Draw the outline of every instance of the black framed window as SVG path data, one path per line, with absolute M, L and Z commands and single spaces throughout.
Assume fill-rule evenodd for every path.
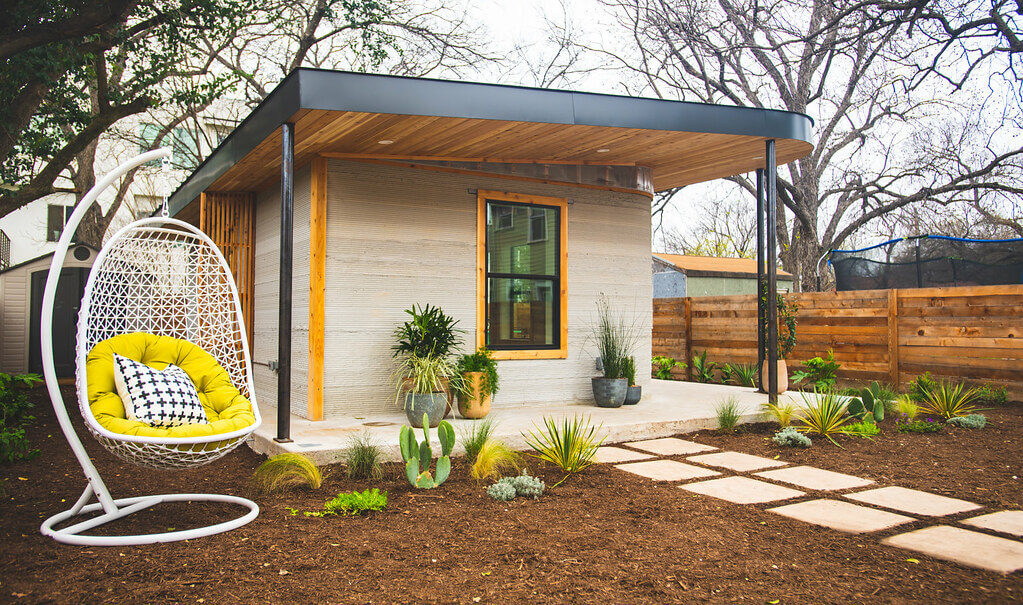
M 562 266 L 560 234 L 561 211 L 560 207 L 493 199 L 486 199 L 486 325 L 485 344 L 491 350 L 557 349 L 561 348 L 561 278 Z

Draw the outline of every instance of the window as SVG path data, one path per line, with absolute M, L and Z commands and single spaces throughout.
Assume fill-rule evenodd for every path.
M 478 195 L 479 229 L 478 237 L 479 293 L 477 344 L 493 350 L 497 359 L 565 358 L 567 354 L 566 339 L 566 280 L 565 273 L 566 201 L 558 198 L 480 191 Z
M 63 230 L 74 209 L 74 206 L 67 206 L 51 204 L 48 205 L 47 222 L 47 230 L 46 241 L 51 242 L 55 242 L 59 240 Z
M 183 127 L 175 127 L 170 134 L 161 141 L 159 145 L 165 145 L 169 143 L 172 150 L 171 167 L 176 169 L 191 170 L 197 165 L 199 157 L 199 150 L 198 141 L 191 131 Z M 158 147 L 157 142 L 161 129 L 159 125 L 151 123 L 142 123 L 140 130 L 140 152 L 150 151 Z M 160 167 L 160 160 L 153 160 L 144 165 Z

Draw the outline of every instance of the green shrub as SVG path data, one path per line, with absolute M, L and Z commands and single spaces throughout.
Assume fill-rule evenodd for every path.
M 1007 404 L 1008 400 L 1008 392 L 1006 386 L 997 387 L 988 384 L 984 384 L 978 389 L 976 398 L 978 403 L 985 406 L 999 406 Z
M 755 386 L 758 368 L 755 363 L 742 364 L 744 363 L 737 363 L 735 364 L 726 364 L 725 369 L 732 382 L 740 386 L 751 387 Z
M 779 431 L 773 436 L 772 441 L 781 446 L 788 447 L 809 448 L 812 444 L 811 439 L 805 435 L 799 432 L 794 427 L 788 426 Z
M 364 490 L 363 492 L 353 491 L 349 493 L 340 493 L 334 498 L 326 502 L 322 513 L 306 513 L 310 516 L 326 516 L 330 515 L 357 516 L 366 511 L 382 511 L 386 507 L 388 492 L 380 493 L 377 488 Z
M 423 306 L 414 304 L 412 308 L 404 311 L 412 318 L 395 329 L 394 336 L 397 344 L 392 347 L 394 356 L 412 356 L 420 358 L 433 357 L 445 357 L 461 344 L 463 331 L 457 328 L 458 321 L 443 312 L 440 308 L 429 305 Z
M 736 397 L 732 396 L 719 402 L 715 408 L 715 412 L 718 424 L 718 429 L 725 432 L 730 432 L 734 431 L 741 417 L 743 412 Z
M 482 382 L 480 386 L 481 394 L 495 396 L 499 390 L 499 379 L 496 362 L 493 358 L 492 352 L 481 346 L 475 353 L 462 355 L 457 364 L 457 371 L 461 374 L 471 372 L 483 372 Z M 462 395 L 468 396 L 468 383 L 464 381 L 459 381 L 458 390 Z
M 345 452 L 346 473 L 349 478 L 358 479 L 378 479 L 382 478 L 381 460 L 383 455 L 380 446 L 373 442 L 368 432 L 349 437 L 348 446 Z
M 29 412 L 33 406 L 22 387 L 29 387 L 41 380 L 37 374 L 25 374 L 15 375 L 0 373 L 0 463 L 8 464 L 23 460 L 31 459 L 39 455 L 39 450 L 31 447 L 24 429 L 36 420 Z
M 948 419 L 946 423 L 957 427 L 972 429 L 981 429 L 985 427 L 987 423 L 987 419 L 985 415 L 981 414 L 970 414 L 968 415 L 955 417 Z
M 278 492 L 294 486 L 305 485 L 312 489 L 318 489 L 322 483 L 322 473 L 316 464 L 306 456 L 296 453 L 284 453 L 272 457 L 262 463 L 254 472 L 253 479 L 257 486 L 265 493 L 270 494 Z
M 816 391 L 824 391 L 829 390 L 835 385 L 840 364 L 834 360 L 833 350 L 829 349 L 826 358 L 816 357 L 803 362 L 804 369 L 792 373 L 792 382 L 797 385 L 806 380 Z
M 687 364 L 677 361 L 671 357 L 661 356 L 652 357 L 652 363 L 653 377 L 662 380 L 672 380 L 672 370 L 675 368 L 685 368 Z
M 572 474 L 579 472 L 590 466 L 598 448 L 607 436 L 597 439 L 596 433 L 603 425 L 593 426 L 588 420 L 577 416 L 572 419 L 563 418 L 559 425 L 553 417 L 545 416 L 543 420 L 544 428 L 533 426 L 537 429 L 523 434 L 527 443 L 536 453 L 531 456 L 554 464 L 564 472 L 565 476 L 551 487 L 556 487 Z
M 847 435 L 865 438 L 871 438 L 881 432 L 877 424 L 871 421 L 862 421 L 854 423 L 848 424 L 842 427 L 841 431 Z
M 717 368 L 717 364 L 711 361 L 707 361 L 707 352 L 705 349 L 702 354 L 694 356 L 692 363 L 693 370 L 697 381 L 701 383 L 707 383 L 714 382 L 715 378 L 715 371 Z
M 937 382 L 932 378 L 929 370 L 915 379 L 909 384 L 909 395 L 914 401 L 922 402 L 927 400 L 927 394 L 937 386 Z
M 636 362 L 634 356 L 629 356 L 622 360 L 622 369 L 623 375 L 627 380 L 629 386 L 636 386 Z
M 901 416 L 897 420 L 896 424 L 898 432 L 903 433 L 931 433 L 940 431 L 942 425 L 931 418 L 924 420 L 911 420 L 906 417 Z

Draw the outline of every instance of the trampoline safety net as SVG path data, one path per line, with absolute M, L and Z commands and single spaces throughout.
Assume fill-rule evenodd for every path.
M 893 240 L 872 247 L 856 250 L 831 250 L 828 263 L 834 268 L 837 291 L 881 289 L 1022 284 L 1023 280 L 1023 238 L 1004 240 L 972 240 L 939 236 L 920 236 Z

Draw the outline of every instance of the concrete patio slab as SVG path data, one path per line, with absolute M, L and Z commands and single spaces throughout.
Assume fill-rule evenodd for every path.
M 937 558 L 969 566 L 1006 574 L 1023 569 L 1023 543 L 968 530 L 949 526 L 935 526 L 889 537 L 881 541 L 884 544 L 918 552 Z
M 534 429 L 534 423 L 541 423 L 544 416 L 559 418 L 581 415 L 602 426 L 599 432 L 607 444 L 652 439 L 717 427 L 715 407 L 722 398 L 735 397 L 746 412 L 739 422 L 763 422 L 767 417 L 759 410 L 768 397 L 753 388 L 688 382 L 652 380 L 643 384 L 643 398 L 638 405 L 614 409 L 598 408 L 591 401 L 561 402 L 539 401 L 513 404 L 499 399 L 494 403 L 489 417 L 496 423 L 494 436 L 517 450 L 529 449 L 521 432 Z M 248 444 L 258 453 L 272 455 L 287 452 L 303 453 L 319 464 L 332 464 L 342 459 L 351 436 L 364 433 L 383 448 L 384 460 L 399 461 L 398 430 L 406 421 L 405 414 L 385 401 L 380 404 L 381 412 L 370 412 L 333 417 L 323 421 L 311 421 L 293 414 L 290 418 L 290 443 L 277 443 L 277 409 L 259 401 L 263 421 Z M 473 420 L 449 419 L 458 434 L 471 426 Z M 801 397 L 785 392 L 780 399 L 802 405 Z M 455 447 L 456 456 L 464 451 L 459 439 Z
M 979 516 L 962 521 L 962 523 L 999 532 L 1013 535 L 1023 537 L 1023 511 L 1015 510 L 1010 511 L 1002 511 Z
M 630 463 L 615 465 L 615 468 L 641 476 L 658 481 L 680 481 L 720 475 L 720 473 L 699 467 L 671 460 L 653 460 L 651 461 Z
M 686 455 L 717 450 L 716 447 L 676 438 L 663 438 L 629 442 L 622 444 L 637 449 L 655 454 L 666 456 L 679 455 Z
M 741 453 L 725 451 L 717 453 L 694 456 L 688 458 L 689 461 L 710 466 L 724 468 L 738 472 L 745 472 L 783 466 L 789 464 L 785 462 L 757 456 Z
M 878 531 L 916 520 L 910 517 L 873 509 L 838 500 L 818 499 L 768 509 L 768 511 L 797 520 L 853 534 Z
M 698 482 L 679 487 L 682 489 L 739 504 L 753 504 L 777 501 L 802 496 L 804 492 L 755 480 L 745 477 L 733 477 L 724 478 Z
M 840 490 L 861 487 L 872 484 L 872 480 L 864 479 L 850 475 L 835 472 L 808 466 L 793 467 L 753 473 L 758 477 L 799 486 L 807 489 L 825 491 Z
M 981 506 L 971 502 L 902 487 L 892 486 L 843 495 L 849 499 L 912 514 L 931 516 L 940 516 L 954 514 L 979 509 Z
M 654 456 L 618 447 L 608 446 L 598 448 L 593 461 L 600 463 L 615 463 L 628 462 L 653 458 Z

